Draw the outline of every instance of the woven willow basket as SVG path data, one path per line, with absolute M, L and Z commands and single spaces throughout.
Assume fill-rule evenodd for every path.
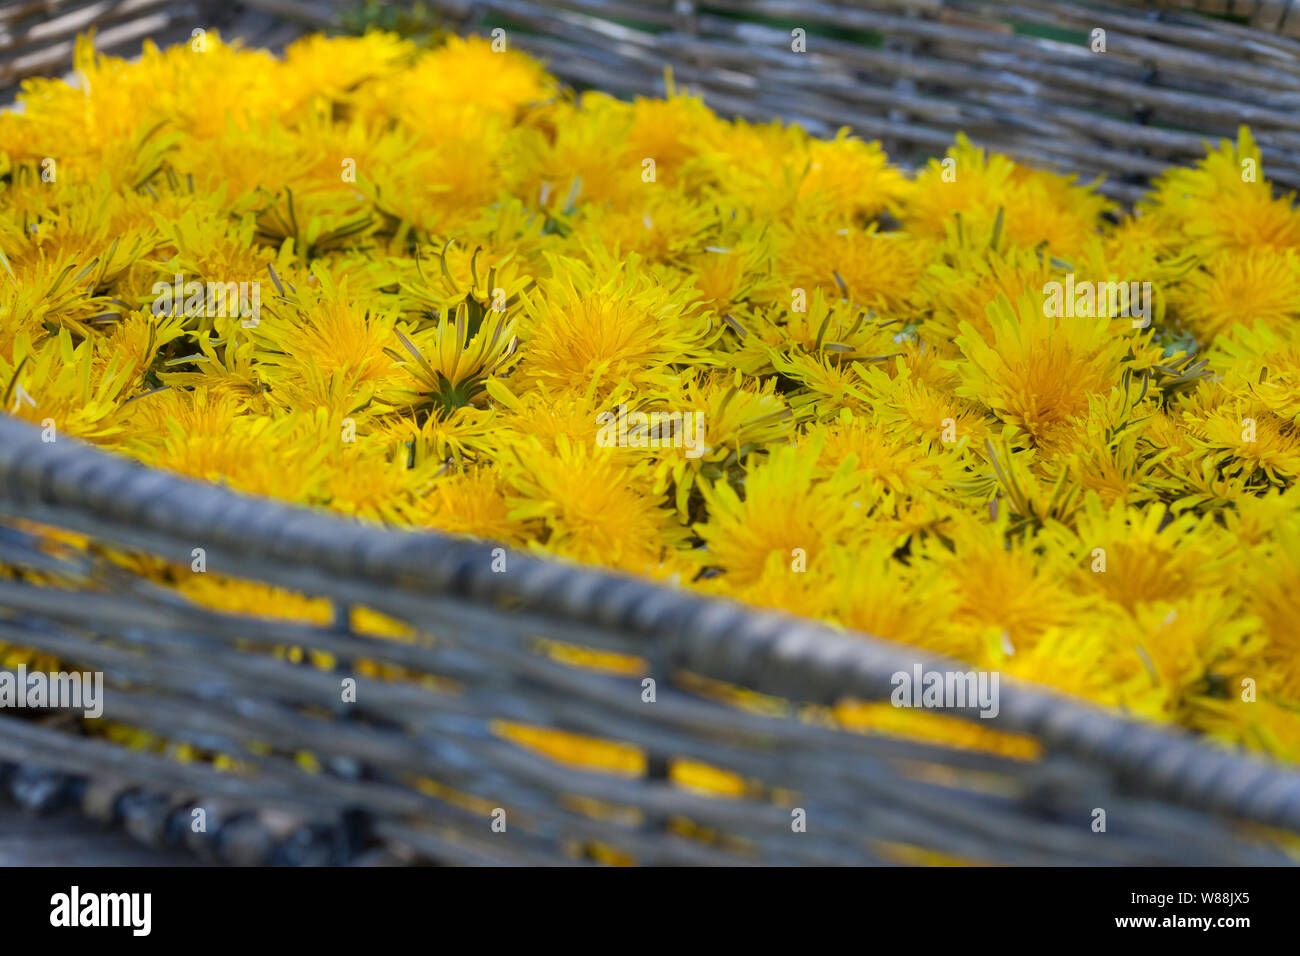
M 1206 140 L 1234 136 L 1240 123 L 1252 126 L 1270 179 L 1285 188 L 1300 188 L 1300 0 L 1012 0 L 859 0 L 852 2 L 793 0 L 646 0 L 642 2 L 489 0 L 424 0 L 446 27 L 462 32 L 504 28 L 511 44 L 543 58 L 552 72 L 569 82 L 625 94 L 663 94 L 665 66 L 720 113 L 764 120 L 782 116 L 823 134 L 847 124 L 863 137 L 880 139 L 894 159 L 905 162 L 942 152 L 962 130 L 975 142 L 1041 167 L 1076 173 L 1089 180 L 1105 174 L 1104 192 L 1122 200 L 1135 200 L 1151 177 L 1172 165 L 1203 157 Z M 242 3 L 147 0 L 1 0 L 0 5 L 0 103 L 10 99 L 22 76 L 68 70 L 76 34 L 95 26 L 99 48 L 120 55 L 135 52 L 146 35 L 167 43 L 185 39 L 195 27 L 216 27 L 253 45 L 278 48 L 303 31 L 359 24 L 354 2 L 335 0 L 246 0 Z M 806 54 L 792 54 L 791 30 L 805 30 Z M 1105 53 L 1091 52 L 1092 31 L 1105 30 Z
M 920 850 L 965 860 L 1002 863 L 1282 863 L 1264 828 L 1300 831 L 1300 776 L 1023 686 L 1003 682 L 998 715 L 986 720 L 973 708 L 955 715 L 1037 741 L 1038 759 L 1018 759 L 848 731 L 806 718 L 810 707 L 888 698 L 896 672 L 964 669 L 880 640 L 598 571 L 511 554 L 468 540 L 383 529 L 163 474 L 62 437 L 48 444 L 39 428 L 0 416 L 0 562 L 19 573 L 0 581 L 0 641 L 53 654 L 65 669 L 105 674 L 104 718 L 237 759 L 239 772 L 223 772 L 86 735 L 74 719 L 33 720 L 0 711 L 0 750 L 14 795 L 39 807 L 71 802 L 154 843 L 180 842 L 214 858 L 236 863 L 326 863 L 368 858 L 466 863 L 559 863 L 617 853 L 647 864 L 775 863 L 850 864 L 895 860 Z M 130 571 L 124 553 L 189 565 L 200 548 L 208 571 L 327 598 L 337 610 L 329 627 L 203 610 Z M 500 735 L 501 722 L 613 741 L 624 747 L 626 773 L 557 763 Z M 422 638 L 409 644 L 357 633 L 349 627 L 351 607 L 375 609 L 410 624 Z M 637 658 L 633 672 L 604 673 L 557 659 L 546 640 Z M 742 783 L 726 798 L 675 785 L 671 771 L 685 762 L 726 771 Z M 725 706 L 703 691 L 708 681 L 738 686 L 800 705 L 756 711 Z M 381 662 L 441 679 L 436 683 L 362 677 L 357 661 Z M 335 659 L 330 671 L 273 652 L 288 647 L 316 649 Z M 91 549 L 74 548 L 43 527 L 89 536 Z M 294 758 L 305 751 L 319 767 L 310 773 Z M 1092 830 L 1097 808 L 1106 812 L 1106 832 Z
M 105 674 L 105 720 L 228 759 L 225 769 L 120 744 L 71 713 L 0 711 L 0 786 L 32 808 L 75 806 L 154 845 L 184 845 L 207 859 L 235 863 L 569 863 L 626 859 L 648 864 L 852 864 L 947 860 L 1019 864 L 1266 864 L 1291 862 L 1280 847 L 1300 833 L 1300 774 L 1004 679 L 996 718 L 982 719 L 974 709 L 945 713 L 1018 739 L 1019 758 L 840 728 L 826 716 L 836 702 L 887 700 L 898 671 L 966 669 L 868 636 L 444 536 L 386 529 L 165 475 L 0 415 L 0 595 L 0 642 L 49 654 L 64 668 Z M 1129 198 L 1148 175 L 1201 155 L 1204 141 L 1251 123 L 1276 182 L 1300 186 L 1300 41 L 1300 15 L 1285 2 L 1199 4 L 1244 22 L 1213 20 L 1168 5 L 903 1 L 868 3 L 432 3 L 454 28 L 487 30 L 499 25 L 564 79 L 627 93 L 661 92 L 665 64 L 723 114 L 792 117 L 821 132 L 847 123 L 905 158 L 941 151 L 956 131 L 1040 165 L 1111 178 L 1109 191 Z M 279 0 L 230 7 L 142 2 L 85 3 L 50 1 L 0 5 L 0 84 L 67 68 L 73 33 L 97 23 L 102 46 L 126 52 L 144 36 L 181 39 L 199 25 L 275 47 L 304 30 L 341 22 L 334 6 Z M 198 608 L 153 581 L 167 562 L 189 570 L 200 548 L 209 572 L 327 599 L 334 623 L 322 627 Z M 544 754 L 504 726 L 556 730 L 609 743 L 615 772 Z M 353 630 L 355 608 L 373 609 L 410 625 L 420 638 L 397 642 Z M 1107 33 L 1107 53 L 1019 32 L 1027 24 Z M 719 685 L 765 694 L 762 705 L 744 709 L 719 702 Z M 557 646 L 624 655 L 635 664 L 604 669 Z M 731 787 L 726 796 L 683 785 L 692 767 Z M 790 28 L 808 28 L 808 54 L 791 55 Z M 816 26 L 856 30 L 860 43 L 818 35 Z M 291 648 L 329 654 L 330 668 L 286 652 Z M 362 661 L 391 665 L 387 680 Z

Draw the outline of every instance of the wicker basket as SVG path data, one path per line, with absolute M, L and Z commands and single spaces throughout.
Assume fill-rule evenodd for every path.
M 960 130 L 974 141 L 1035 165 L 1093 177 L 1107 175 L 1106 193 L 1134 200 L 1150 177 L 1173 165 L 1203 157 L 1206 137 L 1234 136 L 1239 124 L 1250 123 L 1274 183 L 1300 188 L 1300 11 L 1287 2 L 1154 3 L 1148 2 L 1075 3 L 1046 0 L 994 3 L 977 0 L 885 0 L 811 3 L 774 0 L 721 0 L 714 2 L 609 3 L 589 1 L 538 3 L 507 2 L 439 3 L 462 31 L 500 23 L 515 27 L 518 45 L 545 58 L 551 69 L 566 80 L 623 93 L 664 93 L 664 65 L 672 65 L 676 81 L 697 90 L 719 112 L 764 120 L 780 115 L 821 134 L 849 125 L 860 135 L 881 140 L 891 156 L 902 161 L 942 153 Z M 1249 27 L 1180 11 L 1185 5 L 1248 14 L 1256 25 Z M 1097 28 L 1106 31 L 1104 55 L 1082 45 Z M 806 31 L 806 55 L 791 55 L 793 28 Z M 1075 42 L 1046 39 L 1023 31 L 1048 26 Z M 857 42 L 818 36 L 815 31 L 854 32 Z
M 664 93 L 664 68 L 671 65 L 677 82 L 699 91 L 719 113 L 765 120 L 777 116 L 796 120 L 814 132 L 829 133 L 846 124 L 867 138 L 879 138 L 894 158 L 905 162 L 942 152 L 962 130 L 976 142 L 1039 166 L 1107 179 L 1103 191 L 1122 200 L 1136 199 L 1151 176 L 1204 155 L 1206 138 L 1232 137 L 1243 122 L 1251 126 L 1273 182 L 1300 189 L 1300 4 L 1291 0 L 1120 0 L 1102 3 L 1049 0 L 865 0 L 861 2 L 754 0 L 611 2 L 599 0 L 425 2 L 461 33 L 503 27 L 515 45 L 543 58 L 553 72 L 569 82 L 626 94 Z M 0 5 L 0 102 L 22 76 L 67 70 L 76 33 L 96 25 L 99 48 L 119 54 L 137 50 L 142 36 L 181 40 L 196 26 L 215 26 L 254 45 L 278 48 L 305 30 L 338 27 L 354 4 L 331 0 L 246 0 L 241 4 L 147 0 L 21 0 Z M 806 55 L 791 54 L 793 28 L 806 30 Z M 1106 52 L 1093 53 L 1088 41 L 1097 28 L 1105 31 Z
M 70 801 L 155 843 L 180 842 L 230 863 L 344 862 L 365 854 L 456 863 L 555 863 L 617 854 L 647 863 L 865 863 L 923 851 L 965 860 L 1006 863 L 1278 863 L 1258 824 L 1300 832 L 1300 776 L 1029 688 L 1003 684 L 998 715 L 985 721 L 973 706 L 957 715 L 1037 742 L 1038 759 L 1019 759 L 843 730 L 806 717 L 838 701 L 887 699 L 898 671 L 964 669 L 879 640 L 601 572 L 525 557 L 457 538 L 386 530 L 158 473 L 65 438 L 47 444 L 37 427 L 0 417 L 0 559 L 21 574 L 0 582 L 0 640 L 57 656 L 63 668 L 105 674 L 105 713 L 114 721 L 235 758 L 240 772 L 223 772 L 78 733 L 76 722 L 0 716 L 0 759 L 11 764 L 9 787 L 28 803 L 51 807 Z M 327 598 L 338 611 L 329 627 L 203 610 L 128 570 L 123 551 L 188 565 L 201 548 L 208 571 Z M 623 773 L 565 765 L 501 735 L 502 721 L 618 742 L 628 765 Z M 558 659 L 547 640 L 637 658 L 635 673 L 603 673 Z M 675 785 L 670 770 L 682 761 L 730 773 L 737 790 L 724 799 Z M 375 609 L 410 624 L 423 638 L 407 644 L 352 630 L 351 607 Z M 706 681 L 741 687 L 799 705 L 753 712 L 718 703 Z M 358 661 L 380 662 L 439 678 L 438 684 L 362 677 Z M 31 522 L 90 536 L 91 552 L 60 545 Z M 331 671 L 273 653 L 287 646 L 331 654 Z M 310 773 L 295 758 L 306 751 L 319 765 Z M 1091 829 L 1099 807 L 1108 821 L 1104 834 Z
M 888 699 L 898 671 L 966 669 L 917 650 L 614 575 L 433 534 L 409 534 L 247 497 L 142 467 L 0 415 L 0 564 L 20 572 L 0 580 L 0 640 L 106 676 L 107 716 L 115 723 L 233 759 L 231 770 L 116 744 L 70 715 L 0 711 L 0 784 L 26 805 L 76 806 L 155 845 L 183 845 L 212 860 L 240 863 L 569 863 L 631 859 L 645 864 L 859 863 L 944 859 L 1013 864 L 1287 863 L 1278 838 L 1300 832 L 1300 774 L 1098 711 L 1054 694 L 1004 681 L 996 718 L 970 708 L 952 716 L 1008 735 L 1020 757 L 847 731 L 826 718 L 836 701 Z M 1239 121 L 1252 125 L 1278 182 L 1300 185 L 1300 42 L 1275 33 L 1287 3 L 1236 4 L 1254 11 L 1257 28 L 1171 11 L 1157 17 L 1114 3 L 1104 15 L 1078 3 L 435 3 L 458 26 L 509 24 L 518 43 L 576 82 L 653 93 L 666 63 L 724 113 L 794 116 L 822 130 L 844 122 L 916 156 L 968 129 L 979 141 L 1063 169 L 1114 175 L 1122 196 L 1146 175 L 1200 153 L 1202 135 L 1229 134 Z M 161 562 L 189 565 L 201 548 L 207 571 L 324 598 L 337 610 L 326 627 L 200 609 L 132 570 Z M 9 4 L 0 9 L 0 83 L 38 63 L 49 72 L 70 52 L 62 33 L 19 25 L 36 10 L 90 10 L 75 3 Z M 620 772 L 569 763 L 503 732 L 503 724 L 610 740 Z M 788 54 L 785 26 L 757 26 L 721 14 L 741 8 L 781 19 L 887 34 L 882 46 L 812 38 L 803 59 Z M 147 9 L 185 37 L 192 22 L 221 24 L 194 5 L 110 3 L 123 31 L 142 24 Z M 1001 22 L 1108 29 L 1109 53 L 1098 54 L 1013 32 Z M 372 609 L 406 623 L 421 637 L 408 643 L 356 632 L 352 609 Z M 301 28 L 257 11 L 234 14 L 235 33 L 284 40 Z M 556 644 L 634 657 L 632 669 L 580 666 Z M 300 2 L 250 3 L 246 7 L 329 23 L 334 13 Z M 726 797 L 681 785 L 682 769 L 703 767 L 733 789 Z M 715 693 L 720 685 L 766 694 L 763 707 L 728 706 Z M 391 664 L 403 677 L 371 678 L 360 662 Z M 330 656 L 330 669 L 283 649 L 307 648 Z M 36 57 L 32 44 L 52 38 L 69 50 Z M 68 533 L 90 538 L 89 549 L 67 545 Z

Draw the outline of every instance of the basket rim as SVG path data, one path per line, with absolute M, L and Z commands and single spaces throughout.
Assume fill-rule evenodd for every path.
M 680 669 L 791 700 L 825 704 L 846 698 L 888 700 L 894 674 L 914 668 L 969 672 L 969 665 L 859 631 L 840 630 L 814 620 L 669 587 L 628 574 L 529 554 L 494 543 L 425 530 L 402 529 L 253 495 L 155 469 L 64 435 L 47 444 L 37 426 L 0 412 L 0 515 L 68 529 L 187 562 L 196 544 L 232 567 L 242 558 L 257 562 L 256 580 L 283 583 L 304 565 L 332 580 L 360 579 L 424 597 L 442 596 L 494 609 L 506 601 L 557 622 L 618 628 L 647 639 L 647 653 L 665 665 L 664 674 Z M 1178 803 L 1300 832 L 1300 770 L 1256 756 L 1212 747 L 1188 732 L 1139 720 L 1000 675 L 1000 711 L 983 726 L 1036 737 L 1046 748 L 1107 768 L 1140 791 Z M 945 710 L 945 714 L 983 723 L 976 708 Z M 507 553 L 508 573 L 493 572 L 493 557 Z

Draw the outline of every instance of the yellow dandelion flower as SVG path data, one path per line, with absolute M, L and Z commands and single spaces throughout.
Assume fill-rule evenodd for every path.
M 1288 328 L 1300 321 L 1300 253 L 1291 249 L 1283 253 L 1261 249 L 1223 253 L 1208 262 L 1205 268 L 1191 273 L 1170 293 L 1171 309 L 1203 342 L 1240 325 L 1248 326 L 1259 323 L 1276 328 Z
M 400 505 L 403 521 L 417 527 L 435 528 L 449 533 L 469 535 L 512 545 L 521 545 L 529 539 L 521 521 L 512 517 L 507 488 L 495 469 L 472 468 L 462 472 L 452 473 L 436 480 L 428 492 Z
M 855 415 L 848 409 L 842 409 L 838 417 L 817 434 L 822 437 L 820 462 L 830 470 L 851 457 L 855 462 L 856 470 L 870 480 L 901 494 L 916 494 L 927 492 L 942 494 L 961 472 L 961 467 L 952 453 L 933 454 L 928 452 L 927 445 L 914 438 L 909 439 L 894 429 L 883 427 L 878 421 Z
M 1213 587 L 1230 560 L 1231 542 L 1212 517 L 1199 518 L 1191 513 L 1174 518 L 1162 503 L 1142 508 L 1119 505 L 1104 507 L 1098 498 L 1090 495 L 1076 519 L 1074 531 L 1065 533 L 1058 527 L 1052 533 L 1069 578 L 1082 593 L 1093 593 L 1129 610 L 1155 602 L 1176 602 Z
M 1293 510 L 1275 526 L 1269 540 L 1247 553 L 1251 559 L 1248 569 L 1243 572 L 1240 588 L 1246 599 L 1246 608 L 1260 619 L 1268 641 L 1261 654 L 1262 666 L 1254 676 L 1261 685 L 1285 696 L 1289 701 L 1300 701 L 1300 525 Z
M 960 216 L 961 233 L 970 240 L 987 243 L 1001 235 L 1019 247 L 1030 250 L 1045 242 L 1054 254 L 1070 255 L 1097 231 L 1100 216 L 1113 206 L 1091 187 L 1075 185 L 1073 178 L 1022 168 L 1005 156 L 986 154 L 961 134 L 942 160 L 933 158 L 917 176 L 915 188 L 909 192 L 903 210 L 903 224 L 920 235 L 941 238 Z
M 961 601 L 956 580 L 940 563 L 920 561 L 909 567 L 895 558 L 893 544 L 877 536 L 856 549 L 832 548 L 829 570 L 835 583 L 835 619 L 847 627 L 958 659 L 971 659 L 978 647 L 975 633 L 958 622 L 958 611 Z
M 538 291 L 524 294 L 520 330 L 524 357 L 517 374 L 524 380 L 559 384 L 626 381 L 635 384 L 671 380 L 671 365 L 708 361 L 704 350 L 710 335 L 708 317 L 698 306 L 697 294 L 687 286 L 667 289 L 640 270 L 635 256 L 599 273 L 579 260 L 551 258 L 551 276 L 543 280 Z
M 857 305 L 873 309 L 892 319 L 908 313 L 907 304 L 929 260 L 930 244 L 899 233 L 880 233 L 874 225 L 866 229 L 829 225 L 804 219 L 782 233 L 776 261 L 779 274 L 789 282 L 790 289 L 804 289 L 809 296 L 817 288 L 829 296 L 844 296 Z
M 1007 540 L 1007 517 L 1001 513 L 993 522 L 963 513 L 944 526 L 942 538 L 925 542 L 921 550 L 931 560 L 939 563 L 955 582 L 960 601 L 955 617 L 957 622 L 974 633 L 972 638 L 980 647 L 993 636 L 1001 647 L 1016 652 L 1030 648 L 1046 631 L 1071 624 L 1083 605 L 1035 555 L 1038 542 L 1030 535 Z
M 1264 174 L 1262 157 L 1248 129 L 1242 126 L 1235 144 L 1225 140 L 1192 168 L 1174 167 L 1157 180 L 1151 193 L 1141 205 L 1144 213 L 1166 232 L 1186 237 L 1195 253 L 1205 255 L 1221 252 L 1300 249 L 1300 211 L 1295 209 L 1293 197 L 1274 197 Z
M 990 642 L 980 664 L 1009 677 L 1035 686 L 1040 691 L 1047 689 L 1074 695 L 1101 706 L 1125 709 L 1138 716 L 1156 720 L 1166 714 L 1168 697 L 1143 667 L 1138 654 L 1130 650 L 1126 653 L 1107 628 L 1089 619 L 1082 623 L 1050 628 L 1029 647 L 1008 650 L 999 642 Z
M 572 443 L 560 436 L 552 455 L 537 441 L 519 445 L 503 458 L 503 476 L 512 492 L 510 519 L 537 522 L 543 529 L 537 536 L 554 553 L 576 560 L 655 575 L 663 559 L 663 552 L 681 539 L 661 504 L 661 496 L 654 492 L 652 470 L 643 463 L 630 464 L 595 443 Z
M 1027 296 L 1020 299 L 1015 307 L 1002 298 L 988 308 L 988 319 L 994 336 L 988 344 L 969 323 L 963 323 L 957 342 L 966 361 L 956 364 L 962 383 L 956 394 L 987 406 L 1005 423 L 1017 428 L 1039 446 L 1051 448 L 1062 432 L 1062 427 L 1088 410 L 1089 396 L 1117 385 L 1126 343 L 1115 327 L 1121 321 L 1104 318 L 1068 318 L 1049 315 L 1042 304 Z
M 846 218 L 872 219 L 887 210 L 896 211 L 900 203 L 914 187 L 899 171 L 888 164 L 888 158 L 878 142 L 864 142 L 850 135 L 847 129 L 841 129 L 833 140 L 809 140 L 807 148 L 807 171 L 800 182 L 796 195 L 797 202 L 813 202 Z
M 449 36 L 445 44 L 419 56 L 412 67 L 374 85 L 371 93 L 378 101 L 395 106 L 403 121 L 416 128 L 437 129 L 422 122 L 421 110 L 447 103 L 467 105 L 484 112 L 511 116 L 523 108 L 554 96 L 555 83 L 532 58 L 517 52 L 497 49 L 498 39 Z M 383 49 L 386 57 L 400 57 L 403 51 Z
M 955 339 L 962 322 L 967 322 L 986 342 L 992 338 L 992 328 L 986 316 L 986 309 L 1002 295 L 1014 302 L 1026 294 L 1038 294 L 1055 274 L 1048 258 L 1034 251 L 1014 249 L 1004 254 L 986 253 L 975 255 L 961 249 L 951 257 L 952 261 L 931 265 L 917 283 L 916 301 L 924 304 L 927 313 L 920 323 L 920 333 L 930 342 L 940 342 Z
M 854 540 L 860 531 L 860 517 L 871 503 L 849 465 L 824 478 L 817 478 L 819 450 L 815 445 L 809 448 L 777 447 L 766 460 L 754 464 L 744 478 L 744 497 L 727 482 L 700 483 L 708 509 L 708 521 L 695 527 L 709 550 L 703 560 L 723 570 L 730 585 L 739 587 L 760 579 L 771 555 L 789 568 L 816 560 L 833 543 Z

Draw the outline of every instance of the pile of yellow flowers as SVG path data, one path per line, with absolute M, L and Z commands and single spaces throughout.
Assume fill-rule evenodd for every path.
M 1083 184 L 983 153 L 964 139 L 912 175 L 891 164 L 879 146 L 844 133 L 826 142 L 791 126 L 724 121 L 687 93 L 629 103 L 592 92 L 575 99 L 530 59 L 472 38 L 425 50 L 386 33 L 303 40 L 279 59 L 207 37 L 127 63 L 78 49 L 79 84 L 28 80 L 18 110 L 0 115 L 0 382 L 4 411 L 177 473 L 386 523 L 462 533 L 827 620 L 1295 760 L 1300 748 L 1300 210 L 1272 191 L 1249 133 L 1162 177 L 1131 214 Z M 189 574 L 176 587 L 204 605 L 268 614 L 308 614 L 308 604 L 226 576 Z M 918 726 L 887 703 L 843 710 L 843 719 L 886 731 Z M 1135 291 L 1119 312 L 1090 291 L 1110 282 Z M 230 291 L 240 308 L 213 308 L 212 283 Z

